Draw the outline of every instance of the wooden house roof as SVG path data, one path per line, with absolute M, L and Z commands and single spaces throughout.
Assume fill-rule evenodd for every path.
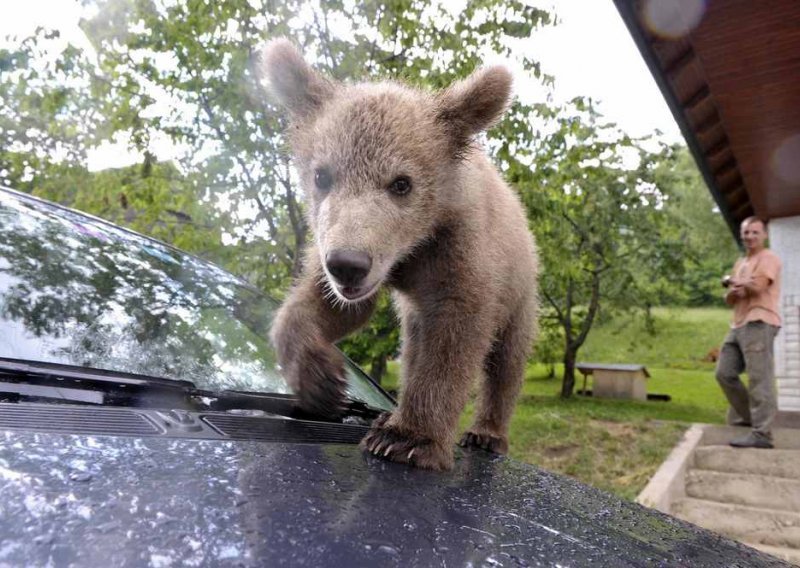
M 754 214 L 768 219 L 800 215 L 800 1 L 796 0 L 613 0 L 667 101 L 712 194 L 736 237 L 742 219 Z

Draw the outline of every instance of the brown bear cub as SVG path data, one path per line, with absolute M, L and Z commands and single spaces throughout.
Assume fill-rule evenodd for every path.
M 402 383 L 398 409 L 376 419 L 361 448 L 385 459 L 443 471 L 452 467 L 454 435 L 474 379 L 482 375 L 481 395 L 474 424 L 461 440 L 461 445 L 506 453 L 508 427 L 533 339 L 537 312 L 537 252 L 520 202 L 473 139 L 499 119 L 510 101 L 511 75 L 502 67 L 488 67 L 434 95 L 393 82 L 341 84 L 314 72 L 288 40 L 271 41 L 262 54 L 263 71 L 276 98 L 290 113 L 289 139 L 300 181 L 307 195 L 307 217 L 314 237 L 306 252 L 304 272 L 277 314 L 271 333 L 283 373 L 305 410 L 334 416 L 344 408 L 346 386 L 343 359 L 333 344 L 366 323 L 374 307 L 378 288 L 389 286 L 402 323 Z

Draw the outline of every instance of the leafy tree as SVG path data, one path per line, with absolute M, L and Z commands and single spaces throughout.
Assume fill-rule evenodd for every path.
M 534 359 L 539 362 L 547 365 L 548 375 L 549 378 L 555 378 L 555 366 L 563 357 L 563 347 L 564 343 L 563 332 L 560 319 L 555 311 L 547 306 L 544 306 L 540 311 L 538 326 L 538 335 L 536 339 L 534 351 Z
M 735 241 L 731 237 L 730 230 L 715 205 L 688 149 L 684 146 L 675 146 L 664 157 L 655 170 L 656 184 L 671 187 L 671 198 L 667 207 L 675 219 L 672 225 L 677 236 L 685 243 L 684 276 L 680 283 L 681 295 L 675 303 L 693 306 L 724 305 L 720 285 L 720 277 L 730 270 L 738 252 Z
M 96 144 L 103 120 L 97 103 L 104 95 L 102 83 L 94 81 L 90 63 L 81 51 L 70 45 L 55 55 L 52 51 L 59 48 L 59 32 L 38 28 L 32 36 L 0 50 L 0 158 L 0 181 L 26 189 L 34 176 L 50 163 L 55 162 L 75 165 L 85 163 L 88 149 Z
M 549 121 L 549 131 L 531 131 L 532 143 L 528 150 L 510 155 L 510 148 L 502 148 L 510 164 L 509 177 L 520 189 L 539 243 L 542 263 L 541 292 L 547 307 L 552 310 L 563 331 L 564 355 L 563 397 L 570 397 L 574 390 L 577 355 L 588 335 L 602 305 L 629 307 L 642 292 L 641 278 L 678 267 L 680 243 L 669 239 L 664 229 L 668 217 L 663 207 L 668 197 L 654 182 L 654 169 L 659 156 L 646 151 L 639 142 L 631 139 L 610 124 L 604 123 L 589 101 L 577 98 L 567 108 L 556 111 L 539 107 L 540 114 Z M 635 166 L 626 166 L 626 157 L 639 163 Z
M 153 155 L 146 151 L 141 165 L 95 173 L 86 170 L 87 153 L 112 134 L 109 118 L 104 115 L 105 101 L 109 93 L 109 80 L 95 69 L 87 54 L 70 45 L 59 50 L 59 32 L 39 30 L 10 49 L 0 50 L 0 140 L 4 141 L 0 154 L 0 182 L 26 192 L 89 212 L 218 261 L 222 261 L 221 229 L 210 217 L 211 211 L 201 203 L 190 189 L 190 180 L 171 163 L 157 163 Z
M 357 357 L 362 365 L 369 365 L 370 376 L 380 384 L 387 368 L 387 361 L 397 354 L 399 345 L 399 332 L 396 315 L 393 311 L 388 293 L 382 292 L 378 300 L 375 312 L 372 317 L 368 328 L 361 333 L 346 338 L 340 346 L 346 353 Z

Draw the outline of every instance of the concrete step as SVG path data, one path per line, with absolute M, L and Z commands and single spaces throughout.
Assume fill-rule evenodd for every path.
M 750 428 L 740 427 L 714 425 L 705 428 L 703 434 L 701 446 L 718 445 L 727 446 L 731 440 L 746 434 L 750 431 Z M 776 449 L 783 450 L 800 450 L 800 437 L 797 429 L 787 428 L 772 428 L 773 442 Z
M 717 471 L 694 469 L 688 472 L 686 478 L 686 496 L 696 499 L 743 505 L 760 508 L 794 512 L 800 511 L 800 480 L 739 473 L 725 473 Z
M 703 446 L 696 448 L 694 460 L 694 467 L 698 469 L 711 470 L 733 473 L 742 473 L 762 475 L 800 480 L 800 451 L 775 449 L 771 450 L 734 448 L 727 446 Z
M 796 566 L 800 566 L 800 550 L 754 543 L 744 542 L 744 544 L 786 561 Z
M 743 542 L 795 549 L 800 549 L 800 514 L 787 511 L 780 511 L 747 506 L 687 498 L 676 500 L 671 507 L 671 514 L 677 517 L 731 538 Z

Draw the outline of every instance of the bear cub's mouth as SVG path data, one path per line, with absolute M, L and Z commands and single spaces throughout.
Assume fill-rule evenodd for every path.
M 347 300 L 352 302 L 364 299 L 370 296 L 377 287 L 379 282 L 370 285 L 354 286 L 342 286 L 334 283 L 334 285 L 339 293 Z

